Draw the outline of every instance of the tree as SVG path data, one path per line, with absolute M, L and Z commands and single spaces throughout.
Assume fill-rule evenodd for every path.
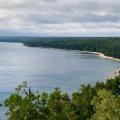
M 108 91 L 104 89 L 105 90 L 100 90 L 97 92 L 97 96 L 95 96 L 92 102 L 92 105 L 94 105 L 94 108 L 95 112 L 91 119 L 92 120 L 120 120 L 120 96 L 113 95 L 111 91 Z

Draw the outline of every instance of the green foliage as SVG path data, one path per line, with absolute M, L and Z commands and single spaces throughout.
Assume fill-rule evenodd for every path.
M 93 98 L 95 99 L 92 100 L 92 104 L 94 105 L 95 112 L 91 119 L 92 120 L 120 120 L 120 96 L 113 95 L 111 91 L 104 90 L 100 90 L 97 92 L 97 96 Z
M 47 93 L 38 94 L 36 93 L 32 93 L 30 89 L 26 88 L 26 83 L 22 83 L 24 84 L 17 87 L 19 88 L 16 88 L 16 92 L 9 97 L 5 102 L 5 104 L 9 109 L 7 113 L 8 120 L 62 120 L 76 120 L 76 116 L 71 108 L 72 106 L 71 102 L 70 101 L 69 96 L 66 94 L 62 94 L 60 90 L 61 89 L 56 88 L 55 91 L 48 95 Z
M 107 89 L 112 91 L 114 93 L 112 94 L 120 95 L 120 75 L 116 77 L 114 78 L 116 79 L 113 79 L 107 80 L 105 87 Z
M 101 83 L 97 82 L 95 86 L 87 85 L 82 85 L 80 90 L 78 92 L 74 92 L 71 97 L 66 93 L 62 93 L 60 89 L 58 88 L 57 88 L 52 92 L 50 94 L 46 93 L 35 93 L 30 90 L 27 86 L 26 82 L 25 82 L 21 85 L 17 87 L 15 93 L 11 94 L 5 102 L 6 107 L 8 107 L 8 111 L 6 115 L 7 115 L 8 120 L 119 120 L 120 118 L 120 76 L 118 76 L 113 79 L 110 79 L 106 81 L 106 83 L 101 82 Z
M 41 96 L 33 94 L 29 88 L 27 91 L 26 84 L 27 83 L 22 83 L 24 84 L 17 87 L 19 88 L 17 88 L 15 93 L 10 96 L 5 102 L 5 104 L 9 109 L 8 114 L 7 112 L 8 120 L 31 120 L 36 119 L 34 120 L 39 120 L 40 115 L 41 117 L 41 112 L 40 114 L 41 110 L 39 108 L 39 97 Z
M 32 47 L 39 47 L 39 46 L 43 47 L 47 47 L 63 49 L 79 50 L 84 51 L 91 51 L 104 53 L 105 55 L 114 57 L 119 58 L 120 58 L 120 38 L 118 37 L 84 37 L 86 38 L 78 37 L 74 37 L 68 38 L 70 37 L 66 38 L 68 37 L 64 38 L 45 38 L 30 40 L 24 42 L 24 45 Z
M 77 120 L 85 120 L 89 118 L 90 118 L 93 113 L 93 105 L 92 107 L 91 102 L 93 98 L 93 97 L 96 93 L 97 92 L 93 90 L 95 89 L 90 86 L 92 85 L 88 85 L 86 86 L 82 85 L 81 88 L 81 90 L 79 92 L 73 93 L 72 98 L 72 100 L 74 108 L 74 112 L 75 112 L 77 116 Z

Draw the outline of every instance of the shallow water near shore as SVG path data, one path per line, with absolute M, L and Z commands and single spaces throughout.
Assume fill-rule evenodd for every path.
M 22 44 L 18 43 L 2 43 L 1 41 L 0 46 L 0 96 L 0 100 L 2 101 L 13 92 L 16 86 L 20 84 L 24 81 L 28 81 L 28 84 L 31 89 L 35 91 L 39 90 L 41 92 L 48 92 L 52 91 L 55 87 L 60 87 L 63 92 L 65 91 L 69 93 L 70 95 L 73 91 L 77 91 L 80 87 L 81 84 L 90 84 L 94 85 L 97 81 L 102 82 L 100 81 L 105 81 L 108 77 L 112 75 L 116 69 L 120 67 L 120 62 L 115 61 L 111 60 L 107 60 L 98 56 L 91 54 L 81 54 L 81 51 L 64 50 L 45 48 L 34 48 L 23 46 Z M 5 110 L 6 109 L 2 108 L 0 110 L 0 119 L 4 120 L 3 116 L 5 116 L 3 114 Z

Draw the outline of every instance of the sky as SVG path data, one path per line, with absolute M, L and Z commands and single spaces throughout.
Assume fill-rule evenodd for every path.
M 32 36 L 120 36 L 120 0 L 0 0 L 0 36 L 11 36 L 15 35 Z

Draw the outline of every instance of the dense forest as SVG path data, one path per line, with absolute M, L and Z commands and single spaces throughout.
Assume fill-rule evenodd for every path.
M 105 55 L 113 57 L 120 58 L 120 38 L 118 37 L 82 37 L 84 38 L 80 37 L 78 37 L 74 38 L 76 37 L 66 38 L 68 37 L 64 38 L 64 37 L 62 38 L 46 38 L 48 39 L 44 38 L 45 39 L 41 38 L 36 39 L 38 40 L 33 39 L 32 41 L 32 39 L 28 41 L 24 41 L 24 45 L 32 47 L 47 47 L 63 49 L 79 50 L 86 51 L 91 51 L 104 53 Z
M 104 53 L 105 55 L 113 57 L 120 58 L 120 37 L 38 37 L 16 36 L 6 37 L 2 36 L 4 37 L 0 37 L 0 42 L 17 42 L 22 43 L 27 46 L 34 47 L 47 47 L 63 49 L 79 50 L 86 51 L 91 51 Z
M 58 88 L 57 88 L 52 92 L 48 94 L 49 93 L 45 93 L 33 92 L 27 87 L 27 83 L 25 82 L 17 87 L 15 92 L 6 99 L 5 104 L 8 109 L 7 114 L 6 113 L 8 120 L 120 120 L 120 75 L 116 77 L 109 79 L 105 82 L 106 83 L 102 82 L 101 83 L 97 82 L 95 86 L 91 86 L 90 84 L 86 85 L 87 86 L 83 85 L 80 87 L 81 89 L 69 96 L 67 93 L 62 93 L 60 89 Z

